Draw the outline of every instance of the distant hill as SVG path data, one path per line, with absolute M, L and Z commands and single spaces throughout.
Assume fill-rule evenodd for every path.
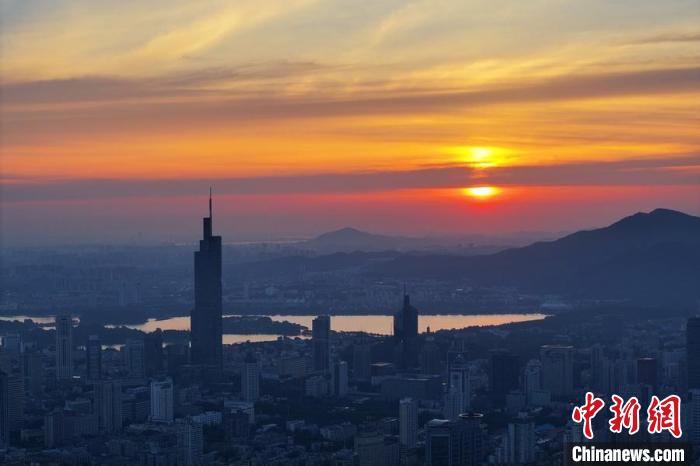
M 460 257 L 439 255 L 421 256 L 404 255 L 377 265 L 372 272 L 381 275 L 441 278 L 462 277 L 484 285 L 510 285 L 535 292 L 558 293 L 582 297 L 629 298 L 659 302 L 670 300 L 691 301 L 700 297 L 700 218 L 669 209 L 657 209 L 649 213 L 637 213 L 604 228 L 578 232 L 554 241 L 536 243 L 525 247 L 509 249 L 495 254 L 470 257 Z
M 346 227 L 341 229 L 322 234 L 312 239 L 303 242 L 298 245 L 319 254 L 330 254 L 342 252 L 372 252 L 395 251 L 405 252 L 414 251 L 429 251 L 440 253 L 469 255 L 493 253 L 510 247 L 529 243 L 528 238 L 542 238 L 552 236 L 545 233 L 524 233 L 492 237 L 476 234 L 448 237 L 420 237 L 392 236 L 371 233 L 350 227 Z

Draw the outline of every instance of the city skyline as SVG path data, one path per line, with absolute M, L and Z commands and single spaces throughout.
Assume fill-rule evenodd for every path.
M 693 1 L 616 3 L 568 1 L 506 2 L 364 2 L 349 10 L 338 2 L 300 1 L 260 6 L 252 2 L 173 2 L 129 5 L 123 15 L 108 4 L 6 1 L 2 3 L 2 181 L 2 244 L 7 246 L 140 241 L 190 241 L 196 229 L 186 220 L 201 212 L 201 193 L 214 184 L 219 204 L 219 231 L 232 241 L 269 240 L 310 236 L 348 226 L 379 233 L 422 235 L 540 231 L 560 232 L 600 226 L 625 215 L 662 207 L 700 214 L 697 110 L 700 93 L 700 73 L 696 58 L 698 11 Z

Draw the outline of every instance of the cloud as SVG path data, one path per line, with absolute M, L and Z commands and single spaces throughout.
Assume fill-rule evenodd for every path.
M 104 77 L 3 84 L 0 89 L 4 107 L 3 118 L 5 144 L 21 144 L 45 135 L 88 134 L 115 131 L 142 131 L 145 124 L 169 129 L 207 127 L 242 121 L 387 115 L 407 115 L 458 112 L 484 106 L 509 104 L 658 95 L 700 92 L 700 67 L 660 69 L 617 73 L 571 74 L 548 79 L 511 81 L 468 90 L 461 90 L 424 87 L 419 89 L 386 88 L 387 82 L 369 83 L 362 92 L 334 92 L 330 89 L 311 89 L 306 92 L 286 92 L 283 84 L 272 82 L 262 86 L 222 88 L 207 84 L 225 80 L 234 84 L 250 76 L 266 76 L 271 79 L 289 79 L 294 82 L 294 76 L 308 76 L 327 65 L 310 62 L 289 62 L 230 69 L 212 69 L 163 78 L 143 79 L 123 79 Z
M 150 180 L 134 179 L 79 179 L 53 180 L 17 178 L 4 179 L 1 185 L 2 201 L 6 203 L 22 202 L 151 197 L 171 197 L 186 196 L 205 192 L 211 184 L 219 194 L 266 195 L 314 194 L 321 196 L 325 194 L 379 192 L 402 190 L 459 188 L 473 184 L 493 184 L 501 186 L 592 186 L 649 185 L 696 185 L 700 183 L 700 155 L 688 155 L 671 158 L 654 158 L 609 162 L 586 162 L 554 165 L 497 167 L 480 172 L 462 165 L 431 166 L 410 170 L 278 176 L 205 179 Z
M 667 43 L 690 42 L 696 42 L 700 41 L 700 32 L 695 33 L 669 33 L 646 36 L 626 43 L 630 44 L 646 44 Z

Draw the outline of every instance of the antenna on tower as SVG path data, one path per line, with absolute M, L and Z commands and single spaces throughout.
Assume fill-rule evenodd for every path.
M 209 194 L 209 217 L 211 220 L 212 216 L 212 188 L 210 185 Z

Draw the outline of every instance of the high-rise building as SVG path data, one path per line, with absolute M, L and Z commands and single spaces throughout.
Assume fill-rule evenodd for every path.
M 54 448 L 61 445 L 63 443 L 65 435 L 64 428 L 64 413 L 62 408 L 56 408 L 55 410 L 49 413 L 44 416 L 44 445 L 48 448 Z
M 689 389 L 700 389 L 700 317 L 692 317 L 688 319 L 686 329 L 686 343 L 687 365 L 687 384 Z
M 174 419 L 174 401 L 173 384 L 172 379 L 168 378 L 160 381 L 152 381 L 150 388 L 150 422 L 172 423 Z
M 43 365 L 41 355 L 38 351 L 30 351 L 23 353 L 23 373 L 25 380 L 25 388 L 28 394 L 37 395 L 42 391 L 43 377 Z
M 438 346 L 435 342 L 434 336 L 430 332 L 429 327 L 425 339 L 425 344 L 424 344 L 420 354 L 420 362 L 421 372 L 425 374 L 438 374 L 441 372 L 440 357 L 440 350 Z
M 113 433 L 122 431 L 123 422 L 121 382 L 109 380 L 110 381 L 99 381 L 94 384 L 94 410 L 97 417 L 98 427 L 101 432 L 106 433 Z
M 400 432 L 399 436 L 401 445 L 406 448 L 415 448 L 417 441 L 418 419 L 418 405 L 415 399 L 409 398 L 400 399 L 399 406 L 399 412 Z
M 332 395 L 338 397 L 343 397 L 347 395 L 348 391 L 348 364 L 344 361 L 338 361 L 333 365 L 332 378 Z
M 102 376 L 102 349 L 100 340 L 98 335 L 90 335 L 86 347 L 87 379 L 91 381 L 101 380 Z
M 194 283 L 195 303 L 191 315 L 191 359 L 193 364 L 213 366 L 221 371 L 223 362 L 222 354 L 222 236 L 213 236 L 212 232 L 213 224 L 211 191 L 209 201 L 209 216 L 203 219 L 203 238 L 199 243 L 199 250 L 194 253 Z
M 178 420 L 177 429 L 178 466 L 201 466 L 203 461 L 203 425 L 194 421 L 190 418 Z
M 461 414 L 468 412 L 471 408 L 471 382 L 470 369 L 468 365 L 461 354 L 458 354 L 450 366 L 448 377 L 448 382 L 447 391 L 444 404 L 444 415 L 446 419 L 453 420 L 457 420 Z
M 144 356 L 145 374 L 149 377 L 160 374 L 164 371 L 165 363 L 164 365 L 165 358 L 164 358 L 162 330 L 158 327 L 154 332 L 148 333 L 144 336 Z
M 72 316 L 68 315 L 58 315 L 55 319 L 56 345 L 56 376 L 58 380 L 70 379 L 73 375 L 73 325 Z
M 330 316 L 326 315 L 320 315 L 313 319 L 312 326 L 313 367 L 314 371 L 328 372 L 330 368 Z
M 519 363 L 518 358 L 507 350 L 498 349 L 490 351 L 490 367 L 489 378 L 491 393 L 494 399 L 499 401 L 504 400 L 506 395 L 512 390 L 517 389 L 519 382 Z
M 574 385 L 573 380 L 573 353 L 574 351 L 572 346 L 546 345 L 541 347 L 540 354 L 540 358 L 542 365 L 542 384 L 544 389 L 550 392 L 553 397 L 567 397 L 572 393 Z
M 417 362 L 418 310 L 410 304 L 410 296 L 404 292 L 403 301 L 403 305 L 400 311 L 395 314 L 393 323 L 394 331 L 394 338 L 396 345 L 397 357 L 400 368 L 407 369 L 415 367 Z
M 133 378 L 143 378 L 145 374 L 144 339 L 131 339 L 127 340 L 123 350 L 124 351 L 125 365 L 128 375 Z
M 241 377 L 241 396 L 243 400 L 250 402 L 255 402 L 259 396 L 259 385 L 260 371 L 258 363 L 256 359 L 252 354 L 248 353 L 243 363 Z
M 532 419 L 524 415 L 520 415 L 514 420 L 508 424 L 507 433 L 505 437 L 505 454 L 506 464 L 530 464 L 534 462 L 535 458 L 535 440 L 534 423 Z
M 371 379 L 371 366 L 372 362 L 371 353 L 371 343 L 358 343 L 354 345 L 353 352 L 353 375 L 355 379 L 366 381 Z
M 425 466 L 474 466 L 482 464 L 485 454 L 486 433 L 482 423 L 483 415 L 476 413 L 461 414 L 457 421 L 435 419 L 429 422 L 426 429 Z
M 24 417 L 24 402 L 25 398 L 24 387 L 24 380 L 20 373 L 14 373 L 10 374 L 0 371 L 0 447 L 5 447 L 9 445 L 12 434 L 20 430 Z
M 523 375 L 523 391 L 528 394 L 542 389 L 542 363 L 538 360 L 534 359 L 529 361 L 528 361 L 525 367 Z

